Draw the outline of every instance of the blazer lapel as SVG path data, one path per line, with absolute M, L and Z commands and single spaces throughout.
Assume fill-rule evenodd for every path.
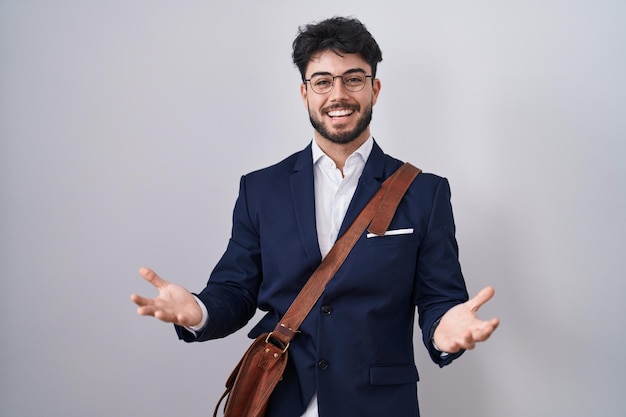
M 296 161 L 290 179 L 291 192 L 299 234 L 310 266 L 312 271 L 316 269 L 321 261 L 321 254 L 317 237 L 315 207 L 315 196 L 311 144 L 301 152 Z M 386 157 L 381 148 L 374 142 L 373 148 L 367 161 L 355 192 L 341 226 L 339 236 L 341 236 L 381 186 L 383 181 L 397 169 L 402 163 L 396 160 L 390 159 L 395 163 L 389 163 L 390 158 Z
M 315 199 L 313 167 L 311 144 L 300 153 L 300 154 L 294 165 L 293 171 L 290 177 L 291 192 L 299 233 L 311 270 L 315 270 L 321 261 L 321 254 L 318 241 L 316 228 Z
M 389 166 L 386 162 L 386 158 L 381 148 L 374 142 L 373 148 L 367 161 L 353 197 L 350 203 L 340 229 L 339 235 L 340 237 L 352 223 L 381 186 L 385 179 L 392 174 L 395 169 L 402 164 L 398 161 L 397 166 Z

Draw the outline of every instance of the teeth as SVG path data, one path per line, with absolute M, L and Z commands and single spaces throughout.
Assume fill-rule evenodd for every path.
M 331 117 L 338 117 L 351 115 L 353 112 L 353 110 L 345 110 L 341 109 L 343 110 L 337 110 L 329 111 L 328 114 Z

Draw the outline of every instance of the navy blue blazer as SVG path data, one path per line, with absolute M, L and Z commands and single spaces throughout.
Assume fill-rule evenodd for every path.
M 451 307 L 467 300 L 468 296 L 459 263 L 449 186 L 446 179 L 423 172 L 416 178 L 400 204 L 388 230 L 409 229 L 402 234 L 368 238 L 366 232 L 359 240 L 301 327 L 289 349 L 289 363 L 284 376 L 270 400 L 266 417 L 300 417 L 313 395 L 317 391 L 320 417 L 373 416 L 418 417 L 417 388 L 418 374 L 414 359 L 413 332 L 416 305 L 424 342 L 433 360 L 443 367 L 461 354 L 450 355 L 442 359 L 430 342 L 432 325 Z M 322 259 L 316 233 L 312 154 L 310 146 L 270 167 L 243 176 L 233 215 L 232 235 L 225 252 L 213 271 L 205 289 L 198 295 L 208 309 L 209 325 L 196 336 L 177 326 L 178 337 L 186 341 L 202 341 L 227 336 L 246 324 L 258 308 L 267 313 L 248 335 L 253 338 L 263 332 L 272 330 Z M 403 162 L 386 155 L 375 142 L 344 220 L 340 234 L 346 229 L 383 183 Z

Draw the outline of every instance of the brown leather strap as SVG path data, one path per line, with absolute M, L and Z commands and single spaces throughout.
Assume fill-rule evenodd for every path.
M 403 169 L 399 169 L 387 193 L 383 199 L 367 230 L 376 235 L 382 236 L 387 230 L 390 224 L 398 206 L 402 198 L 408 189 L 413 180 L 421 171 L 406 162 Z
M 355 244 L 369 225 L 369 232 L 379 235 L 383 235 L 390 223 L 400 201 L 414 179 L 422 171 L 408 163 L 405 163 L 385 181 L 379 190 L 346 231 L 335 243 L 329 252 L 304 286 L 272 333 L 272 337 L 276 338 L 286 346 L 292 340 L 300 326 L 323 292 L 326 285 L 338 270 Z

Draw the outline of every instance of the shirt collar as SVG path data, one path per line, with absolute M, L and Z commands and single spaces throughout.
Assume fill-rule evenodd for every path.
M 366 141 L 356 150 L 348 158 L 348 159 L 352 158 L 354 155 L 358 155 L 362 158 L 363 162 L 366 162 L 373 148 L 373 137 L 370 135 Z M 316 165 L 321 159 L 325 158 L 329 158 L 322 150 L 314 139 L 312 141 L 312 150 L 313 164 Z

